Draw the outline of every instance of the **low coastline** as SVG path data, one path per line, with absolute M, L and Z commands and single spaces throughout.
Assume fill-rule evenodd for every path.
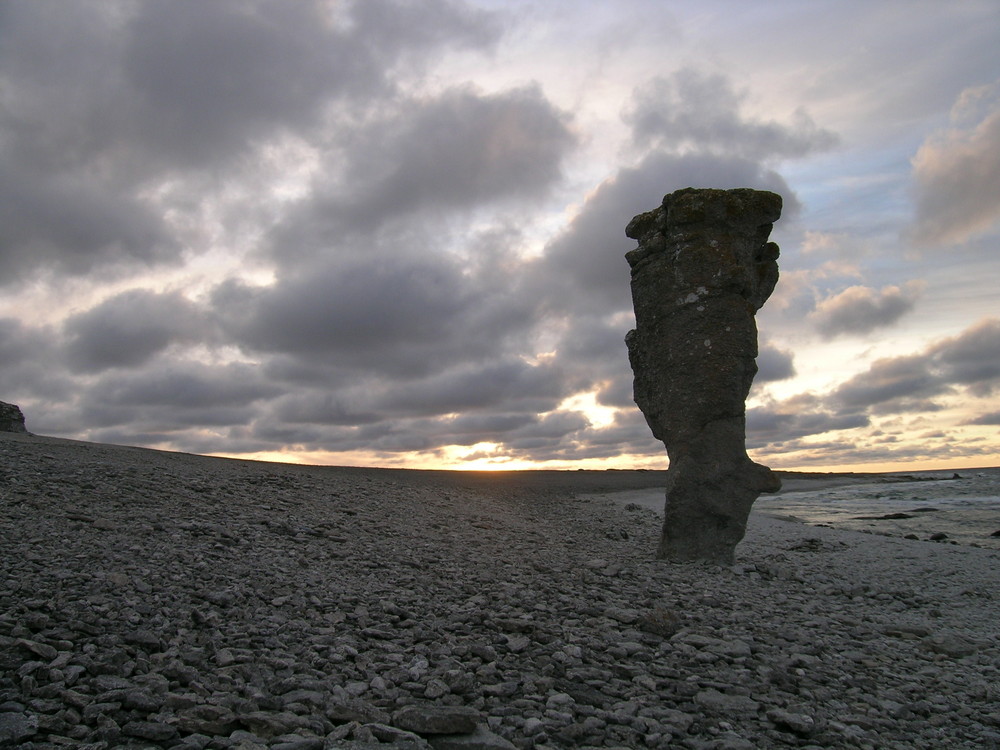
M 668 564 L 651 559 L 660 527 L 655 511 L 607 499 L 609 491 L 650 492 L 661 479 L 655 472 L 529 472 L 513 476 L 266 464 L 41 438 L 0 436 L 0 661 L 0 737 L 17 737 L 12 746 L 318 748 L 400 746 L 423 747 L 683 747 L 709 750 L 781 747 L 978 748 L 1000 744 L 1000 646 L 995 621 L 1000 555 L 992 550 L 930 544 L 795 524 L 755 514 L 732 568 Z M 474 711 L 477 732 L 439 736 L 409 729 L 401 709 L 453 706 Z

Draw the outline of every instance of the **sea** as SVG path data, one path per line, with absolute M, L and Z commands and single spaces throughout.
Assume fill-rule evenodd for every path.
M 761 496 L 753 505 L 753 513 L 804 523 L 868 533 L 995 549 L 1000 550 L 1000 468 L 981 468 L 870 476 L 856 483 L 830 487 L 818 478 L 816 488 Z M 625 504 L 637 503 L 663 514 L 664 497 L 663 490 L 642 490 L 615 493 L 607 496 Z
M 754 512 L 810 524 L 870 533 L 921 539 L 996 549 L 1000 549 L 1000 468 L 917 472 L 900 475 L 886 475 L 884 479 L 823 489 L 789 492 L 759 497 L 754 506 Z

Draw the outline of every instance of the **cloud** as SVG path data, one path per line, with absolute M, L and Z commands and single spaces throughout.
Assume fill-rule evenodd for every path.
M 523 206 L 541 197 L 559 179 L 563 160 L 577 144 L 566 114 L 554 107 L 534 85 L 487 95 L 467 86 L 450 89 L 434 97 L 404 98 L 378 109 L 371 117 L 343 127 L 324 158 L 312 195 L 300 204 L 274 231 L 271 243 L 273 257 L 282 262 L 301 259 L 304 250 L 316 252 L 332 243 L 343 244 L 346 235 L 370 237 L 387 224 L 403 224 L 417 212 L 426 212 L 428 222 L 446 223 L 449 212 L 482 210 L 494 201 L 514 201 Z
M 17 402 L 22 395 L 37 398 L 43 404 L 65 400 L 71 397 L 75 389 L 72 378 L 62 368 L 57 343 L 58 337 L 54 331 L 47 327 L 29 325 L 14 317 L 0 318 L 0 380 L 3 392 L 0 400 Z M 32 413 L 33 422 L 37 415 Z
M 754 380 L 755 384 L 761 384 L 789 379 L 795 375 L 794 353 L 780 348 L 772 342 L 766 341 L 760 345 L 757 360 L 758 371 Z
M 510 290 L 496 279 L 465 275 L 461 267 L 444 256 L 397 257 L 391 251 L 364 259 L 338 259 L 283 277 L 270 287 L 251 287 L 233 280 L 217 287 L 211 299 L 225 333 L 248 352 L 258 354 L 288 354 L 304 362 L 323 363 L 329 368 L 416 378 L 442 371 L 460 362 L 477 361 L 505 350 L 505 342 L 530 326 L 531 305 L 511 297 Z
M 489 409 L 512 411 L 548 412 L 554 409 L 566 394 L 565 378 L 559 367 L 545 364 L 530 364 L 518 358 L 492 360 L 479 364 L 467 364 L 422 380 L 396 384 L 377 400 L 378 406 L 392 414 L 438 415 Z
M 176 292 L 162 294 L 142 289 L 137 289 L 121 293 L 84 312 L 68 317 L 63 326 L 68 340 L 66 351 L 69 364 L 75 371 L 91 373 L 114 368 L 135 368 L 145 364 L 172 344 L 191 343 L 201 340 L 207 333 L 203 313 L 181 294 Z
M 181 261 L 181 253 L 202 250 L 179 243 L 175 223 L 221 192 L 280 139 L 295 136 L 314 142 L 333 130 L 338 113 L 365 113 L 398 93 L 402 75 L 416 76 L 444 53 L 457 49 L 491 50 L 502 32 L 497 15 L 445 0 L 416 4 L 402 0 L 367 0 L 338 4 L 253 0 L 118 2 L 107 0 L 62 4 L 13 0 L 4 4 L 0 36 L 0 131 L 0 221 L 5 227 L 0 243 L 0 283 L 8 283 L 38 268 L 81 276 L 113 265 L 137 269 Z
M 393 73 L 398 64 L 419 69 L 428 58 L 452 47 L 490 48 L 499 38 L 499 27 L 493 15 L 444 0 L 434 0 L 420 5 L 396 0 L 367 0 L 347 3 L 335 11 L 322 3 L 301 2 L 290 6 L 275 0 L 222 0 L 206 5 L 195 0 L 142 3 L 128 25 L 123 62 L 125 75 L 140 103 L 138 117 L 147 141 L 175 161 L 196 167 L 203 160 L 217 162 L 222 154 L 233 154 L 252 140 L 289 126 L 300 129 L 318 124 L 328 104 L 339 99 L 370 101 L 395 92 Z
M 852 445 L 833 439 L 817 440 L 828 433 L 870 427 L 878 417 L 885 426 L 885 418 L 895 415 L 944 413 L 949 407 L 948 401 L 965 391 L 977 398 L 987 398 L 1000 387 L 1000 319 L 985 319 L 952 337 L 933 342 L 920 351 L 912 354 L 877 359 L 865 370 L 825 393 L 803 393 L 781 400 L 766 397 L 763 403 L 747 410 L 747 444 L 750 449 L 764 451 L 775 456 L 796 454 L 795 461 L 801 463 L 835 456 L 841 464 L 900 459 L 906 450 L 914 451 L 910 459 L 915 461 L 919 451 L 897 435 L 882 436 L 876 431 L 852 437 Z M 977 454 L 973 448 L 965 446 L 946 452 L 927 451 L 925 459 Z M 960 424 L 993 425 L 996 415 L 992 411 Z M 874 445 L 888 442 L 907 443 L 908 447 L 889 454 Z
M 949 392 L 950 388 L 941 378 L 928 369 L 928 358 L 923 353 L 875 360 L 866 371 L 850 379 L 836 388 L 832 396 L 836 402 L 853 410 L 861 411 L 879 405 L 893 404 L 897 410 L 912 410 L 915 403 L 917 409 L 926 407 L 926 399 Z
M 1000 320 L 994 318 L 982 320 L 957 336 L 936 343 L 928 349 L 928 358 L 943 379 L 950 383 L 966 386 L 973 395 L 983 397 L 991 395 L 1000 385 Z
M 0 223 L 6 228 L 0 238 L 0 284 L 18 281 L 28 269 L 43 266 L 49 274 L 54 270 L 82 275 L 101 265 L 115 265 L 125 262 L 141 266 L 149 266 L 168 259 L 177 251 L 177 247 L 164 226 L 161 219 L 131 196 L 113 190 L 107 191 L 74 177 L 40 174 L 14 162 L 8 171 L 0 171 Z
M 739 112 L 747 96 L 735 90 L 732 82 L 726 75 L 706 73 L 692 68 L 684 68 L 664 77 L 655 78 L 638 88 L 623 118 L 632 127 L 634 144 L 645 149 L 651 146 L 665 147 L 677 152 L 691 151 L 720 153 L 754 160 L 765 160 L 800 157 L 832 147 L 837 141 L 835 134 L 817 127 L 803 108 L 795 112 L 790 125 L 773 122 L 759 122 L 746 117 Z
M 805 437 L 866 427 L 870 424 L 869 417 L 859 410 L 845 410 L 840 412 L 830 407 L 825 398 L 806 392 L 781 401 L 769 400 L 765 404 L 747 409 L 747 446 L 750 450 L 767 448 L 771 451 L 779 451 L 783 446 Z
M 207 416 L 219 408 L 244 407 L 258 400 L 276 395 L 280 392 L 274 385 L 263 382 L 258 368 L 248 364 L 207 365 L 195 362 L 176 361 L 164 369 L 119 373 L 106 377 L 86 392 L 87 401 L 100 406 L 136 408 L 162 415 L 177 412 L 184 415 L 182 420 L 175 417 L 169 421 L 178 424 L 225 424 Z M 192 411 L 200 414 L 192 420 Z
M 1000 411 L 994 411 L 981 414 L 962 423 L 964 424 L 969 425 L 1000 425 Z
M 994 227 L 1000 218 L 1000 202 L 995 198 L 1000 192 L 1000 80 L 994 84 L 964 89 L 952 111 L 952 128 L 932 134 L 921 146 L 912 160 L 916 202 L 916 217 L 911 232 L 914 241 L 923 246 L 960 243 Z
M 1000 384 L 1000 319 L 986 319 L 972 326 L 956 336 L 935 342 L 919 353 L 875 360 L 866 371 L 857 375 L 839 386 L 831 394 L 832 402 L 852 410 L 872 410 L 882 413 L 893 413 L 941 410 L 942 405 L 934 398 L 956 392 L 960 387 L 977 397 L 988 397 Z
M 889 286 L 879 290 L 860 285 L 852 286 L 835 295 L 822 300 L 809 316 L 816 329 L 827 339 L 846 334 L 857 335 L 867 334 L 876 329 L 893 325 L 902 317 L 913 309 L 926 284 L 919 282 L 909 282 L 901 288 L 897 286 Z

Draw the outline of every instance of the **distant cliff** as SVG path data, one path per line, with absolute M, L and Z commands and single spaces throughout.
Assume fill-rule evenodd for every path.
M 0 401 L 0 432 L 9 432 L 26 433 L 25 418 L 20 408 L 16 405 Z

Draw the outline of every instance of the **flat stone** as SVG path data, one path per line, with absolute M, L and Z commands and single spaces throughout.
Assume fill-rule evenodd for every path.
M 954 658 L 961 658 L 972 655 L 978 650 L 975 643 L 957 633 L 945 632 L 931 635 L 921 641 L 924 648 L 935 653 L 942 654 Z
M 815 721 L 809 716 L 805 714 L 792 712 L 784 709 L 772 709 L 767 712 L 767 718 L 780 728 L 788 729 L 797 734 L 804 736 L 808 736 L 814 733 L 817 728 Z
M 391 723 L 396 727 L 421 734 L 466 734 L 474 731 L 481 718 L 481 713 L 472 707 L 459 706 L 410 705 L 400 709 L 393 714 Z
M 453 735 L 440 735 L 429 737 L 429 743 L 434 750 L 516 750 L 516 746 L 509 741 L 484 727 L 478 726 L 473 733 Z
M 261 711 L 256 711 L 240 715 L 239 721 L 260 737 L 267 738 L 272 738 L 304 728 L 309 723 L 306 719 L 288 711 L 275 712 Z
M 760 704 L 748 697 L 729 695 L 711 689 L 697 693 L 694 698 L 695 702 L 708 710 L 722 714 L 736 714 L 743 715 L 757 713 Z
M 125 709 L 143 711 L 147 713 L 152 713 L 157 711 L 162 707 L 163 703 L 162 699 L 155 697 L 149 690 L 141 689 L 126 689 L 122 696 L 122 704 Z
M 323 738 L 311 737 L 291 737 L 269 744 L 270 750 L 323 750 L 325 744 Z
M 370 723 L 363 726 L 380 742 L 399 745 L 400 744 L 419 745 L 426 746 L 426 741 L 416 733 L 381 723 Z
M 22 713 L 0 713 L 0 747 L 14 746 L 35 735 L 38 731 L 38 718 L 33 715 L 26 715 Z
M 176 727 L 165 723 L 144 721 L 127 722 L 122 728 L 122 733 L 128 736 L 144 739 L 157 742 L 163 742 L 172 739 L 177 733 Z
M 43 659 L 51 661 L 57 657 L 58 653 L 57 649 L 47 644 L 25 639 L 17 639 L 16 645 Z
M 378 723 L 387 724 L 391 722 L 390 714 L 385 710 L 363 700 L 357 699 L 331 702 L 327 705 L 325 713 L 328 719 L 335 722 L 357 722 L 361 724 L 372 723 Z

